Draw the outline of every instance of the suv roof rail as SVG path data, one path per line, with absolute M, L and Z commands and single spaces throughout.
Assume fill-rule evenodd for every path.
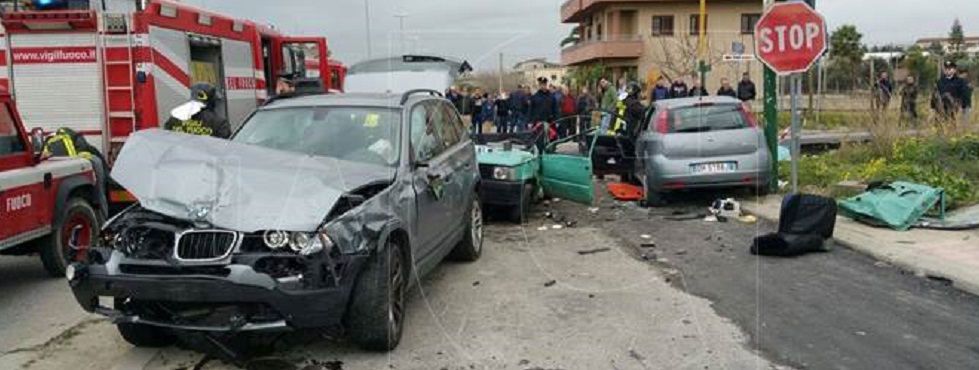
M 426 93 L 430 95 L 430 96 L 443 97 L 442 93 L 436 90 L 430 89 L 412 89 L 404 92 L 401 98 L 400 105 L 404 105 L 412 95 L 422 93 Z

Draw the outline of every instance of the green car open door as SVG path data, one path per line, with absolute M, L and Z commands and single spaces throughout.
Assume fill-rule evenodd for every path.
M 595 198 L 593 181 L 592 162 L 591 158 L 594 145 L 589 145 L 585 150 L 579 149 L 583 146 L 577 146 L 578 151 L 570 152 L 561 151 L 564 143 L 575 143 L 582 137 L 587 137 L 587 134 L 581 134 L 550 143 L 545 149 L 541 159 L 541 183 L 546 194 L 553 197 L 561 198 L 584 204 L 592 204 Z M 593 138 L 598 136 L 593 134 Z

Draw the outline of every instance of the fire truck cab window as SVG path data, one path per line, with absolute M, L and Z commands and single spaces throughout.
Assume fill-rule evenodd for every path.
M 9 109 L 5 106 L 0 108 L 0 156 L 18 153 L 22 153 L 26 150 L 26 146 L 21 137 L 10 113 Z

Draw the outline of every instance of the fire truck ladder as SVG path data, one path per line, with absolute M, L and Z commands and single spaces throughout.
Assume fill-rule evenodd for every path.
M 101 37 L 100 50 L 103 69 L 103 78 L 105 82 L 105 98 L 107 119 L 106 136 L 111 137 L 110 143 L 124 142 L 127 135 L 133 133 L 137 130 L 135 107 L 135 93 L 134 36 L 128 20 L 126 14 L 103 14 L 104 33 Z M 119 134 L 126 131 L 126 135 Z M 126 52 L 120 52 L 124 48 Z

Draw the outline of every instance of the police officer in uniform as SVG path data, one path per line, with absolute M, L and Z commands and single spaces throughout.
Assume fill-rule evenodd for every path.
M 229 138 L 232 134 L 229 122 L 214 112 L 217 97 L 216 90 L 211 84 L 200 83 L 191 86 L 191 102 L 174 110 L 171 117 L 165 124 L 165 130 L 185 133 L 194 135 L 209 136 L 220 138 Z M 197 111 L 188 117 L 179 117 L 178 110 L 191 109 L 190 112 Z
M 968 86 L 965 80 L 959 77 L 957 70 L 957 65 L 951 61 L 944 62 L 944 73 L 940 78 L 937 84 L 936 96 L 933 98 L 932 107 L 944 120 L 954 121 L 960 109 L 964 108 Z

